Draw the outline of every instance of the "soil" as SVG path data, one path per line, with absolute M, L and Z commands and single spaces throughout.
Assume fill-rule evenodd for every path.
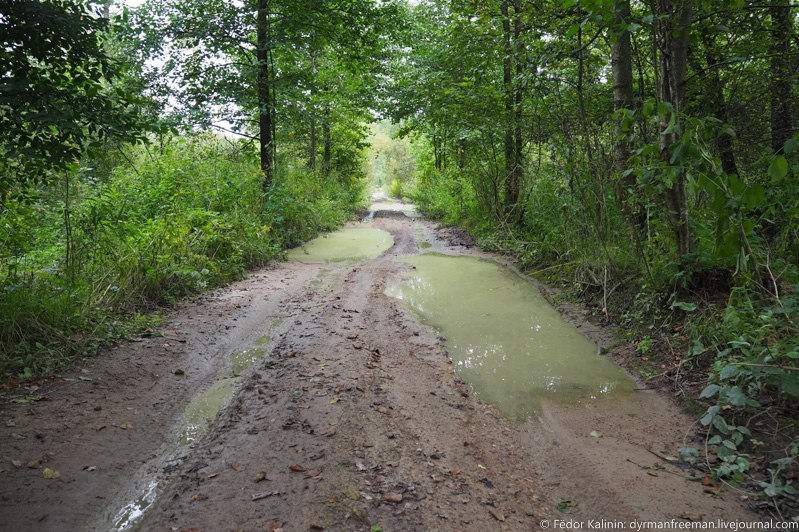
M 369 225 L 391 232 L 395 246 L 376 259 L 354 263 L 306 264 L 285 261 L 252 273 L 247 279 L 188 302 L 173 311 L 156 334 L 123 343 L 36 388 L 3 397 L 0 415 L 0 530 L 110 530 L 120 509 L 157 481 L 157 499 L 133 527 L 145 530 L 371 530 L 537 530 L 543 520 L 757 520 L 742 495 L 727 487 L 713 488 L 670 459 L 692 434 L 692 420 L 668 397 L 639 383 L 641 390 L 631 398 L 569 406 L 546 404 L 539 416 L 520 423 L 506 420 L 494 406 L 483 404 L 453 372 L 444 339 L 396 300 L 384 295 L 385 286 L 402 278 L 409 268 L 395 257 L 419 252 L 422 241 L 433 251 L 486 256 L 457 234 L 416 217 L 383 214 L 392 210 L 384 204 Z M 233 397 L 221 411 L 205 436 L 188 447 L 175 446 L 184 410 L 198 393 L 230 374 L 230 354 L 264 343 L 269 354 L 242 374 Z M 626 349 L 609 330 L 586 322 L 579 307 L 562 308 L 567 318 L 608 352 Z

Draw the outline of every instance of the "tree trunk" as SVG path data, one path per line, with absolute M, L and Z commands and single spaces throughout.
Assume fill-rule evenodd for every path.
M 770 49 L 772 78 L 770 86 L 771 96 L 771 124 L 772 150 L 776 153 L 781 152 L 785 143 L 792 135 L 791 85 L 792 81 L 791 70 L 790 37 L 792 25 L 791 16 L 791 2 L 781 1 L 780 5 L 769 7 L 771 22 L 771 38 Z
M 685 103 L 685 83 L 687 63 L 687 49 L 691 18 L 691 0 L 658 0 L 658 45 L 660 52 L 659 96 L 662 102 L 671 104 L 673 112 L 678 120 Z M 689 224 L 686 192 L 685 187 L 685 173 L 681 170 L 674 178 L 673 184 L 666 192 L 666 201 L 675 234 L 679 256 L 683 257 L 693 251 L 694 243 Z M 679 140 L 676 132 L 667 132 L 670 117 L 666 116 L 661 121 L 660 157 L 665 163 L 670 164 L 672 146 Z
M 614 111 L 633 110 L 635 106 L 633 88 L 632 46 L 630 33 L 627 28 L 631 17 L 630 0 L 615 0 L 613 8 L 614 22 L 614 37 L 611 48 L 611 65 L 613 80 L 613 99 Z M 640 209 L 630 207 L 629 200 L 629 191 L 635 187 L 636 179 L 634 174 L 623 175 L 629 158 L 631 154 L 628 141 L 617 126 L 613 158 L 614 167 L 617 173 L 621 176 L 616 183 L 615 192 L 622 211 L 632 225 L 633 230 L 637 229 L 642 232 L 645 228 L 646 219 L 641 214 Z
M 268 191 L 273 178 L 273 144 L 272 101 L 271 97 L 269 54 L 270 49 L 269 34 L 269 0 L 258 0 L 257 6 L 256 33 L 257 44 L 256 49 L 256 58 L 258 63 L 257 78 L 257 86 L 259 117 L 259 138 L 260 168 L 263 174 L 263 191 Z
M 308 168 L 314 172 L 316 171 L 317 149 L 317 132 L 316 101 L 316 80 L 317 76 L 316 53 L 312 50 L 310 54 L 311 70 L 311 78 L 310 97 L 308 106 L 309 108 L 309 139 Z
M 633 81 L 631 43 L 630 32 L 626 29 L 630 19 L 630 0 L 614 0 L 614 29 L 617 33 L 611 49 L 611 60 L 613 83 L 614 110 L 618 112 L 624 109 L 633 109 Z M 630 149 L 626 139 L 618 138 L 614 151 L 614 163 L 617 171 L 623 171 L 630 154 Z M 626 187 L 634 184 L 633 176 L 628 176 L 623 183 Z
M 316 118 L 313 109 L 311 112 L 309 140 L 309 151 L 308 168 L 312 171 L 316 171 L 317 143 L 317 135 Z
M 711 99 L 708 106 L 713 110 L 715 118 L 726 124 L 730 120 L 724 90 L 724 85 L 719 72 L 719 66 L 720 62 L 715 53 L 713 40 L 707 29 L 702 29 L 702 40 L 705 50 L 705 54 L 707 79 L 711 86 L 708 92 Z M 723 171 L 729 175 L 737 175 L 738 171 L 731 136 L 726 134 L 719 134 L 715 141 L 719 154 Z
M 434 166 L 436 170 L 440 171 L 443 166 L 442 149 L 440 137 L 434 134 L 433 137 L 434 159 Z
M 325 177 L 329 176 L 331 168 L 332 146 L 331 135 L 330 112 L 329 106 L 326 106 L 323 115 L 323 121 L 322 125 L 323 133 L 323 150 L 322 173 Z
M 521 220 L 523 214 L 518 207 L 519 192 L 523 177 L 523 139 L 522 134 L 524 89 L 522 79 L 524 64 L 524 48 L 521 36 L 522 26 L 520 0 L 513 0 L 514 12 L 514 22 L 513 29 L 515 70 L 516 76 L 514 83 L 514 151 L 511 208 L 515 207 L 513 215 L 514 222 Z
M 514 94 L 512 80 L 512 59 L 513 51 L 511 41 L 511 24 L 509 12 L 509 0 L 502 0 L 501 6 L 503 41 L 503 82 L 506 124 L 505 125 L 504 147 L 506 167 L 505 192 L 505 205 L 509 211 L 518 201 L 518 185 L 515 181 L 515 149 L 513 119 L 514 115 Z

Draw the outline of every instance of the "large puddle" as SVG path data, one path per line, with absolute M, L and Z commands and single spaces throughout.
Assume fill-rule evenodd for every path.
M 366 227 L 358 227 L 356 228 L 346 228 L 320 236 L 299 247 L 289 250 L 287 254 L 289 259 L 307 263 L 336 262 L 350 260 L 356 261 L 376 258 L 391 247 L 394 242 L 391 234 L 381 229 Z
M 622 370 L 597 352 L 597 346 L 564 320 L 531 283 L 516 273 L 493 262 L 472 257 L 460 257 L 437 254 L 425 254 L 402 259 L 416 267 L 408 279 L 386 290 L 386 294 L 403 300 L 446 337 L 446 344 L 460 377 L 471 385 L 482 400 L 497 405 L 509 418 L 524 419 L 537 411 L 543 400 L 578 402 L 631 392 L 636 387 Z

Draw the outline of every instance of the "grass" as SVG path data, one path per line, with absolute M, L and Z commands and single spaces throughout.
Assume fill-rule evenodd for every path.
M 11 380 L 24 380 L 56 371 L 77 356 L 93 355 L 104 345 L 157 324 L 157 310 L 187 296 L 240 279 L 246 271 L 281 256 L 282 250 L 339 226 L 353 214 L 363 197 L 364 184 L 358 176 L 331 176 L 325 179 L 284 161 L 267 195 L 262 193 L 262 179 L 254 152 L 209 136 L 176 137 L 157 150 L 152 147 L 135 148 L 106 175 L 95 174 L 90 159 L 69 175 L 69 180 L 39 192 L 32 201 L 0 211 L 0 349 L 0 374 Z

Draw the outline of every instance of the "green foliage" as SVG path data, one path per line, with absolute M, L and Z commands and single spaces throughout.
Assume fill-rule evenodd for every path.
M 759 461 L 749 456 L 766 451 L 750 443 L 762 436 L 745 420 L 768 407 L 774 415 L 796 419 L 795 306 L 799 268 L 799 136 L 785 140 L 784 132 L 796 117 L 774 111 L 780 85 L 786 98 L 795 100 L 799 84 L 779 77 L 784 51 L 769 62 L 758 61 L 776 50 L 775 12 L 736 3 L 695 3 L 688 35 L 685 94 L 665 84 L 660 62 L 669 55 L 660 29 L 680 26 L 676 12 L 656 3 L 569 0 L 542 4 L 502 3 L 422 2 L 411 9 L 404 42 L 407 51 L 393 66 L 392 115 L 412 137 L 419 168 L 411 193 L 421 212 L 468 229 L 483 248 L 511 254 L 523 265 L 589 302 L 600 314 L 626 323 L 643 359 L 665 359 L 641 372 L 654 377 L 670 366 L 695 383 L 710 369 L 712 386 L 704 394 L 715 402 L 701 419 L 719 459 L 714 472 L 719 478 L 742 480 Z M 772 467 L 769 491 L 786 495 L 790 468 L 782 462 Z M 663 355 L 658 339 L 666 336 L 677 354 Z M 624 62 L 633 76 L 629 84 L 612 77 L 624 73 Z M 632 42 L 625 54 L 622 39 L 627 32 Z M 696 462 L 698 454 L 686 448 L 686 455 Z M 709 369 L 713 349 L 719 354 Z
M 173 139 L 156 148 L 138 148 L 125 157 L 131 162 L 117 165 L 107 182 L 95 183 L 91 159 L 69 176 L 74 203 L 69 210 L 70 231 L 61 224 L 64 214 L 63 187 L 54 186 L 33 203 L 10 205 L 0 214 L 4 255 L 0 259 L 0 372 L 25 377 L 52 371 L 76 354 L 94 351 L 104 342 L 124 335 L 146 322 L 135 316 L 193 293 L 237 279 L 247 270 L 279 255 L 282 249 L 340 225 L 352 212 L 362 193 L 362 179 L 332 177 L 326 181 L 299 171 L 278 175 L 265 205 L 257 159 L 245 145 L 203 136 Z
M 394 178 L 391 182 L 389 186 L 389 195 L 392 197 L 401 199 L 403 196 L 403 188 L 402 183 L 398 179 Z
M 70 0 L 4 2 L 0 19 L 0 102 L 0 153 L 4 161 L 0 167 L 0 203 L 4 202 L 12 191 L 18 194 L 24 191 L 16 183 L 41 181 L 51 178 L 51 172 L 63 170 L 67 164 L 76 161 L 86 148 L 96 147 L 111 139 L 133 140 L 142 138 L 142 131 L 150 127 L 143 111 L 146 106 L 145 100 L 129 88 L 126 82 L 127 66 L 108 53 L 109 42 L 107 20 L 96 13 L 87 3 Z

